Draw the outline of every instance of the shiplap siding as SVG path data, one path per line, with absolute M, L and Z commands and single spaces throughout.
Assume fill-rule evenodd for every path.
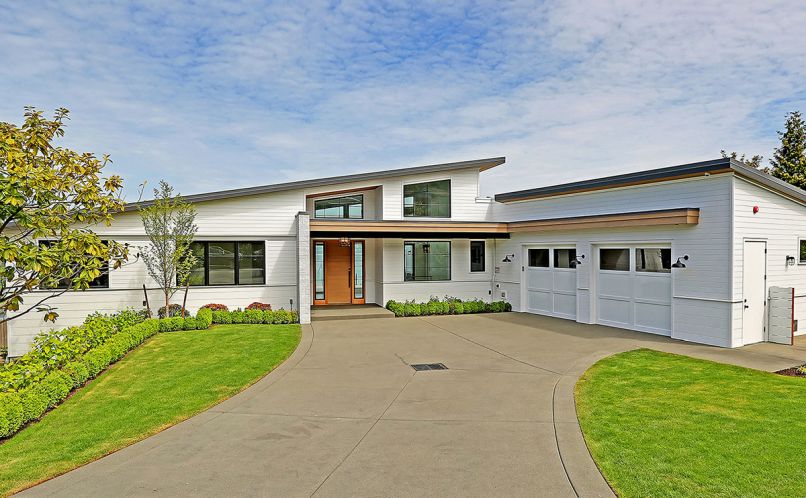
M 364 189 L 365 218 L 401 220 L 402 216 L 402 184 L 438 179 L 451 179 L 452 220 L 478 220 L 489 219 L 491 204 L 488 199 L 477 202 L 479 172 L 476 167 L 449 172 L 362 181 L 200 202 L 196 203 L 198 232 L 195 240 L 266 241 L 266 285 L 192 287 L 188 293 L 187 308 L 193 313 L 202 305 L 213 302 L 225 304 L 231 308 L 244 307 L 255 300 L 270 304 L 275 308 L 289 308 L 293 299 L 298 307 L 297 267 L 298 263 L 296 214 L 301 211 L 313 212 L 313 204 L 308 196 L 343 190 Z M 139 249 L 148 244 L 138 211 L 131 210 L 116 215 L 113 225 L 97 225 L 92 229 L 102 237 L 130 244 L 132 257 L 123 268 L 110 272 L 110 288 L 81 291 L 70 291 L 48 301 L 61 315 L 55 324 L 42 322 L 42 313 L 32 312 L 9 322 L 9 355 L 18 356 L 27 352 L 31 341 L 40 331 L 78 325 L 93 311 L 112 312 L 128 307 L 142 308 L 143 298 L 142 284 L 146 286 L 153 311 L 163 305 L 161 294 L 148 275 L 144 264 L 135 257 Z M 399 263 L 398 274 L 390 273 L 393 285 L 402 284 L 402 242 L 398 255 L 385 258 L 383 240 L 366 239 L 366 302 L 383 304 L 386 292 L 385 262 L 397 256 Z M 450 283 L 436 286 L 431 293 L 438 295 L 450 294 Z M 475 281 L 473 288 L 462 296 L 483 296 Z M 183 292 L 174 295 L 173 303 L 182 303 Z M 43 295 L 41 291 L 27 297 L 28 303 Z
M 732 290 L 734 299 L 739 302 L 734 306 L 733 321 L 733 328 L 737 346 L 745 343 L 742 336 L 743 328 L 743 256 L 745 240 L 765 240 L 767 244 L 767 286 L 795 287 L 795 319 L 799 321 L 800 329 L 796 334 L 806 334 L 806 265 L 798 264 L 799 252 L 799 238 L 806 238 L 806 206 L 744 179 L 736 176 L 733 181 L 734 193 L 734 233 L 733 260 L 734 284 Z M 786 256 L 794 256 L 797 263 L 793 266 L 786 266 Z M 759 206 L 759 213 L 753 214 L 753 206 Z
M 595 274 L 592 253 L 598 245 L 619 244 L 667 243 L 672 245 L 672 261 L 685 254 L 691 255 L 686 269 L 672 271 L 672 337 L 726 347 L 732 346 L 731 307 L 732 294 L 730 253 L 731 243 L 731 219 L 730 206 L 732 183 L 730 174 L 696 178 L 546 198 L 505 204 L 493 204 L 493 219 L 503 221 L 512 221 L 579 216 L 688 207 L 700 209 L 699 224 L 692 227 L 624 228 L 536 233 L 514 233 L 511 239 L 497 241 L 495 288 L 506 292 L 514 310 L 522 310 L 521 285 L 524 245 L 537 244 L 556 246 L 575 246 L 578 254 L 585 256 L 584 263 L 577 268 L 577 322 L 595 323 Z M 501 262 L 506 254 L 514 254 L 511 264 Z

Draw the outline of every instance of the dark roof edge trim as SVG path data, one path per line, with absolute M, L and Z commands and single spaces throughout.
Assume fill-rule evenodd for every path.
M 709 172 L 722 169 L 730 168 L 733 161 L 728 157 L 719 159 L 623 174 L 556 185 L 503 193 L 494 195 L 497 202 L 509 202 L 529 199 L 535 197 L 559 195 L 592 189 L 601 189 L 614 188 L 638 182 L 653 182 L 685 175 L 703 174 Z
M 199 202 L 260 194 L 322 186 L 337 183 L 346 183 L 414 174 L 459 170 L 460 169 L 478 168 L 482 171 L 505 163 L 506 157 L 497 157 L 456 162 L 436 164 L 395 169 L 306 180 L 269 185 L 242 188 L 188 195 L 182 195 L 183 199 L 189 202 Z M 139 202 L 128 203 L 124 206 L 124 210 L 146 207 L 154 204 L 153 199 Z

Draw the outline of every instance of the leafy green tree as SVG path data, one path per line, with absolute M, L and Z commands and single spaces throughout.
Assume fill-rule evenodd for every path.
M 806 189 L 806 127 L 799 111 L 793 111 L 787 115 L 784 132 L 778 132 L 781 142 L 780 147 L 776 148 L 771 161 L 773 175 L 802 189 Z
M 150 275 L 162 289 L 167 317 L 171 298 L 179 289 L 187 284 L 192 268 L 197 264 L 197 259 L 189 248 L 197 230 L 195 223 L 196 210 L 193 206 L 182 199 L 180 195 L 174 195 L 174 189 L 166 181 L 160 181 L 158 188 L 154 189 L 155 198 L 148 206 L 141 209 L 140 214 L 146 234 L 151 243 L 142 249 L 140 253 Z
M 127 247 L 113 241 L 103 242 L 91 228 L 100 223 L 110 224 L 114 213 L 122 210 L 122 179 L 114 174 L 103 179 L 102 170 L 110 161 L 106 155 L 99 159 L 91 153 L 81 153 L 54 145 L 53 140 L 64 135 L 68 110 L 59 108 L 52 119 L 46 119 L 40 111 L 26 106 L 22 126 L 0 122 L 0 322 L 12 320 L 33 311 L 44 313 L 44 320 L 55 321 L 59 313 L 45 302 L 71 289 L 86 289 L 92 281 L 110 269 L 118 268 L 128 257 Z M 40 288 L 52 288 L 52 292 L 31 294 Z
M 744 154 L 739 155 L 738 153 L 734 151 L 729 154 L 727 154 L 725 150 L 721 150 L 721 154 L 723 158 L 731 158 L 739 161 L 743 163 L 748 166 L 758 169 L 761 171 L 770 174 L 770 168 L 763 166 L 763 156 L 759 155 L 755 155 L 749 158 Z

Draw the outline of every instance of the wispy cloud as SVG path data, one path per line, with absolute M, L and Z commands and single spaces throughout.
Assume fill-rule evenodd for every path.
M 485 174 L 487 192 L 492 192 L 715 157 L 722 148 L 769 155 L 786 112 L 806 104 L 806 6 L 801 2 L 500 2 L 311 2 L 201 1 L 177 2 L 22 2 L 0 5 L 0 93 L 0 120 L 19 121 L 23 105 L 71 108 L 72 118 L 66 143 L 79 149 L 111 153 L 133 196 L 137 183 L 166 178 L 185 193 L 435 162 L 506 154 L 509 165 Z

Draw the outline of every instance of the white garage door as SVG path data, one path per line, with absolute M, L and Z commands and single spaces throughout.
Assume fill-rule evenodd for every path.
M 597 275 L 597 321 L 601 324 L 665 335 L 671 335 L 671 249 L 667 247 L 624 247 L 599 248 Z
M 527 312 L 572 319 L 576 318 L 577 299 L 576 282 L 576 250 L 572 248 L 557 248 L 533 247 L 525 249 L 525 254 L 526 306 Z

